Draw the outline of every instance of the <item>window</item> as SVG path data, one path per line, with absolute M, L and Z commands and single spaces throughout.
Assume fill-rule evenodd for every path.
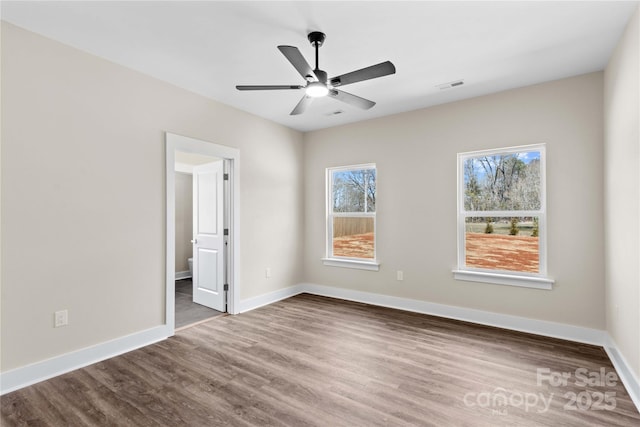
M 554 281 L 546 277 L 545 145 L 525 146 L 458 154 L 458 269 L 454 271 L 455 279 L 548 289 Z
M 379 265 L 376 259 L 375 235 L 376 231 L 376 168 L 374 164 L 361 165 L 327 169 L 327 245 L 326 256 L 323 260 L 325 265 L 356 268 L 371 270 L 378 270 Z

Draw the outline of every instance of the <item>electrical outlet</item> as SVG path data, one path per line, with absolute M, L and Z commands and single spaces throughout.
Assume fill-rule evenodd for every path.
M 68 325 L 68 310 L 62 310 L 60 311 L 56 311 L 54 314 L 54 327 L 60 327 Z
M 403 271 L 401 270 L 397 270 L 397 280 L 399 281 L 403 281 L 404 277 L 403 279 Z
M 267 267 L 265 270 L 265 278 L 271 278 L 271 268 Z

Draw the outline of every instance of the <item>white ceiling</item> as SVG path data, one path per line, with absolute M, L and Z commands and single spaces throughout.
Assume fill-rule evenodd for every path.
M 301 131 L 313 130 L 364 120 L 604 69 L 613 49 L 639 2 L 554 2 L 298 1 L 219 2 L 215 1 L 181 2 L 154 1 L 134 2 L 21 2 L 1 1 L 1 11 L 3 20 L 248 112 Z M 345 91 L 378 102 L 371 110 L 362 111 L 334 99 L 317 99 L 302 116 L 288 115 L 302 96 L 302 91 L 239 92 L 235 84 L 305 84 L 299 74 L 277 49 L 278 44 L 297 46 L 309 63 L 314 66 L 314 51 L 305 36 L 314 29 L 326 33 L 328 37 L 320 51 L 320 67 L 331 77 L 388 60 L 396 64 L 397 74 L 347 86 Z M 464 78 L 464 86 L 441 91 L 436 85 Z

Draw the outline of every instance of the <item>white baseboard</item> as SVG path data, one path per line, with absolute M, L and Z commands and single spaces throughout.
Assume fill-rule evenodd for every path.
M 0 373 L 0 395 L 5 394 L 54 377 L 107 359 L 165 339 L 173 334 L 166 326 L 159 326 L 154 328 L 68 353 L 8 371 Z M 240 313 L 252 310 L 298 294 L 303 292 L 301 285 L 291 287 L 275 291 L 255 297 L 240 301 Z
M 165 339 L 170 335 L 166 326 L 159 326 L 154 328 L 119 338 L 39 362 L 12 370 L 0 373 L 0 396 L 19 389 L 89 365 Z
M 249 311 L 299 294 L 305 292 L 302 285 L 296 285 L 294 286 L 274 291 L 254 297 L 246 299 L 240 301 L 240 308 L 238 312 L 241 313 Z
M 634 373 L 626 359 L 619 350 L 616 343 L 608 333 L 607 338 L 604 348 L 618 374 L 637 409 L 640 411 L 640 381 Z
M 404 298 L 307 283 L 303 283 L 240 301 L 239 313 L 242 313 L 303 293 L 325 296 L 459 320 L 584 343 L 603 346 L 636 406 L 640 411 L 640 382 L 612 339 L 605 331 L 527 318 Z M 165 326 L 159 326 L 154 328 L 49 359 L 9 371 L 0 373 L 0 395 L 31 385 L 36 383 L 168 338 L 172 332 Z
M 180 280 L 190 278 L 192 277 L 190 271 L 181 271 L 175 273 L 175 280 Z
M 539 320 L 472 309 L 398 297 L 313 284 L 303 284 L 302 288 L 305 292 L 317 295 L 332 297 L 386 307 L 432 315 L 518 331 L 602 346 L 605 341 L 605 331 L 553 322 Z
M 307 293 L 359 302 L 386 307 L 432 315 L 513 330 L 600 346 L 604 348 L 637 409 L 640 411 L 640 382 L 635 374 L 615 343 L 606 331 L 564 324 L 490 312 L 409 299 L 313 284 L 301 284 L 301 289 Z

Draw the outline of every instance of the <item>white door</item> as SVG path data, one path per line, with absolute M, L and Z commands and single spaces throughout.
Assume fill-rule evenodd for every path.
M 213 162 L 193 167 L 193 270 L 193 302 L 221 311 L 226 311 L 224 285 L 225 270 L 224 249 L 224 190 L 224 179 L 223 160 Z

